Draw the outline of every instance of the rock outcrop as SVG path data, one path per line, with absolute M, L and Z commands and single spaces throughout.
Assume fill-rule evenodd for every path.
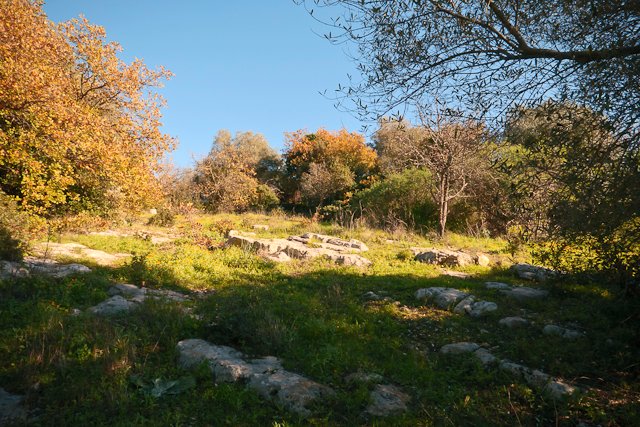
M 571 395 L 577 391 L 577 388 L 568 384 L 541 371 L 529 368 L 525 366 L 506 360 L 501 360 L 494 356 L 491 352 L 475 343 L 469 342 L 460 342 L 456 343 L 448 344 L 440 348 L 440 353 L 445 354 L 459 354 L 472 353 L 486 368 L 496 364 L 499 369 L 509 373 L 519 379 L 523 380 L 530 386 L 546 393 L 555 399 L 561 399 Z
M 321 399 L 333 396 L 335 391 L 327 387 L 298 374 L 287 371 L 283 368 L 279 359 L 272 357 L 250 360 L 242 353 L 230 347 L 212 344 L 206 341 L 198 339 L 189 339 L 178 342 L 177 347 L 179 355 L 179 365 L 185 369 L 193 368 L 206 361 L 216 383 L 236 383 L 243 384 L 255 391 L 266 400 L 270 401 L 302 416 L 308 416 L 312 414 L 310 406 Z
M 454 267 L 462 267 L 470 265 L 475 265 L 486 266 L 490 265 L 491 261 L 487 255 L 480 253 L 472 255 L 462 251 L 445 249 L 427 248 L 421 248 L 415 247 L 411 249 L 416 261 L 443 266 Z
M 440 308 L 445 310 L 452 309 L 454 313 L 461 314 L 466 314 L 472 317 L 480 317 L 490 312 L 497 310 L 497 304 L 487 301 L 476 301 L 475 297 L 469 294 L 454 288 L 432 287 L 430 288 L 422 288 L 415 292 L 415 297 L 420 300 L 425 300 L 435 305 Z
M 319 257 L 325 257 L 340 265 L 364 267 L 371 265 L 371 261 L 353 252 L 360 252 L 368 250 L 365 244 L 356 240 L 347 241 L 333 237 L 311 233 L 307 233 L 300 236 L 291 236 L 287 239 L 261 239 L 240 234 L 236 231 L 231 231 L 226 244 L 254 250 L 271 260 L 278 262 L 285 262 L 292 258 L 299 259 L 311 259 Z
M 537 266 L 525 263 L 511 265 L 511 269 L 519 278 L 528 280 L 539 281 L 541 282 L 558 277 L 559 274 L 560 273 L 554 270 L 539 266 Z

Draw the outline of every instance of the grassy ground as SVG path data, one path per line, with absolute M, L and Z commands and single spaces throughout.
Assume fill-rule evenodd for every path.
M 61 235 L 61 241 L 72 241 L 112 253 L 136 253 L 132 260 L 111 268 L 93 266 L 93 273 L 60 279 L 38 277 L 0 282 L 0 385 L 13 393 L 26 394 L 29 407 L 38 409 L 34 425 L 268 425 L 576 425 L 580 422 L 606 425 L 636 425 L 640 422 L 639 343 L 639 301 L 624 299 L 615 288 L 573 279 L 542 285 L 551 292 L 547 300 L 519 303 L 483 288 L 486 280 L 520 283 L 503 268 L 468 268 L 475 278 L 466 280 L 442 275 L 441 269 L 412 261 L 406 254 L 411 246 L 430 246 L 435 243 L 410 234 L 392 235 L 369 229 L 348 230 L 284 216 L 224 216 L 183 217 L 172 230 L 153 229 L 181 237 L 173 242 L 155 246 L 143 238 L 84 235 Z M 214 385 L 206 371 L 196 371 L 196 387 L 176 396 L 151 397 L 131 383 L 133 374 L 149 381 L 159 378 L 176 379 L 186 374 L 176 366 L 176 342 L 186 338 L 198 338 L 234 347 L 250 355 L 280 357 L 285 367 L 335 389 L 338 395 L 318 408 L 317 417 L 304 420 L 260 399 L 252 392 L 238 385 Z M 368 269 L 337 267 L 324 260 L 275 264 L 236 247 L 223 248 L 223 233 L 230 228 L 250 231 L 253 224 L 269 224 L 269 231 L 256 231 L 260 237 L 282 237 L 311 230 L 363 240 L 371 249 L 364 255 L 375 263 Z M 468 340 L 486 345 L 496 355 L 574 382 L 585 391 L 565 401 L 556 402 L 503 372 L 484 368 L 470 356 L 444 356 L 436 353 L 443 344 Z M 198 320 L 169 303 L 151 301 L 132 314 L 105 320 L 85 313 L 71 317 L 72 308 L 84 309 L 105 300 L 110 286 L 117 281 L 186 292 L 208 290 L 207 296 L 190 303 Z M 347 384 L 345 376 L 358 371 L 380 374 L 412 395 L 409 413 L 386 419 L 363 419 L 360 414 L 367 407 L 370 386 Z M 433 286 L 457 287 L 498 304 L 499 310 L 481 319 L 473 319 L 422 305 L 412 297 L 416 289 Z M 488 252 L 505 266 L 511 261 L 503 241 L 451 235 L 446 243 L 454 247 Z M 547 323 L 576 324 L 587 332 L 587 337 L 573 341 L 542 335 L 541 328 Z M 499 318 L 526 313 L 535 325 L 515 331 L 498 327 Z M 365 302 L 361 296 L 369 290 L 389 297 L 389 301 Z M 138 224 L 124 231 L 130 232 L 146 228 Z

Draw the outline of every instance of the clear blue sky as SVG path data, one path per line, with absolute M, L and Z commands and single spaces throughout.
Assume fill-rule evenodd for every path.
M 311 18 L 306 11 L 291 0 L 248 0 L 240 1 L 204 0 L 47 0 L 43 8 L 51 19 L 57 22 L 83 14 L 93 23 L 105 27 L 109 39 L 119 42 L 124 50 L 121 56 L 127 62 L 136 57 L 141 58 L 152 68 L 162 64 L 176 74 L 161 91 L 168 104 L 163 113 L 164 132 L 179 138 L 179 147 L 171 156 L 177 166 L 190 166 L 193 157 L 200 157 L 209 151 L 213 137 L 219 129 L 228 129 L 232 132 L 250 130 L 264 134 L 274 149 L 281 151 L 284 140 L 283 133 L 301 128 L 314 130 L 318 128 L 360 130 L 362 124 L 349 114 L 335 109 L 332 102 L 317 92 L 325 90 L 331 94 L 338 84 L 347 82 L 347 73 L 355 74 L 355 67 L 341 47 L 332 45 L 320 36 L 326 29 Z

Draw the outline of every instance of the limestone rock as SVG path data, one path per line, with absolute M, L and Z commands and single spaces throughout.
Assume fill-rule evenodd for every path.
M 553 380 L 547 384 L 543 391 L 547 392 L 552 398 L 559 400 L 565 398 L 574 394 L 578 389 L 560 380 Z
M 548 291 L 541 289 L 529 288 L 531 287 L 518 286 L 520 287 L 514 287 L 510 289 L 504 289 L 500 290 L 501 293 L 507 296 L 515 299 L 521 301 L 532 299 L 539 299 L 544 298 L 548 296 Z
M 454 277 L 462 279 L 467 279 L 472 277 L 472 275 L 468 273 L 456 271 L 448 270 L 444 270 L 443 274 L 452 277 Z
M 476 254 L 474 257 L 474 261 L 477 265 L 485 267 L 490 265 L 491 264 L 491 260 L 487 255 L 483 254 Z
M 279 360 L 273 357 L 251 360 L 246 359 L 242 353 L 230 347 L 214 345 L 199 339 L 190 339 L 181 341 L 177 345 L 179 356 L 179 365 L 184 368 L 191 368 L 203 362 L 207 362 L 217 383 L 225 382 L 245 384 L 264 398 L 305 417 L 311 415 L 310 405 L 322 398 L 335 395 L 333 390 L 297 374 L 284 370 Z
M 430 248 L 411 248 L 411 249 L 415 256 L 415 260 L 426 263 L 452 267 L 465 266 L 473 264 L 473 258 L 469 254 L 459 251 Z
M 554 335 L 559 336 L 566 339 L 572 340 L 585 336 L 582 332 L 570 329 L 564 328 L 556 325 L 548 324 L 543 329 L 543 333 L 546 335 Z
M 283 262 L 290 262 L 292 258 L 284 252 L 278 252 L 274 254 L 271 254 L 267 253 L 262 256 L 265 258 L 271 261 L 280 263 Z
M 130 256 L 130 254 L 110 254 L 103 251 L 91 249 L 83 245 L 76 243 L 63 243 L 45 242 L 35 246 L 35 252 L 37 256 L 42 257 L 46 256 L 51 257 L 80 258 L 87 258 L 99 265 L 106 266 L 111 266 Z
M 380 417 L 384 417 L 399 414 L 407 410 L 407 405 L 411 399 L 409 395 L 405 393 L 397 387 L 392 385 L 386 385 L 378 384 L 370 394 L 370 404 L 365 411 L 365 415 Z
M 428 301 L 433 301 L 436 306 L 443 309 L 448 309 L 460 301 L 468 296 L 468 294 L 454 288 L 432 287 L 430 288 L 423 288 L 416 291 L 415 295 L 416 299 L 425 299 Z
M 355 239 L 346 240 L 331 236 L 314 233 L 306 233 L 299 237 L 306 239 L 312 239 L 319 240 L 323 243 L 328 244 L 335 246 L 347 248 L 352 250 L 363 251 L 368 251 L 368 248 L 365 243 Z
M 127 300 L 119 295 L 115 295 L 108 299 L 95 306 L 89 308 L 88 311 L 97 315 L 102 315 L 107 316 L 119 314 L 127 312 L 137 307 L 137 303 Z
M 485 288 L 489 289 L 506 290 L 510 290 L 511 286 L 505 283 L 499 282 L 485 282 Z
M 492 302 L 482 301 L 475 301 L 475 297 L 471 296 L 468 296 L 455 306 L 454 313 L 461 314 L 467 314 L 473 317 L 480 317 L 490 312 L 497 310 L 497 304 Z
M 473 352 L 474 356 L 479 359 L 482 364 L 486 366 L 497 362 L 498 360 L 494 355 L 484 348 L 479 348 Z
M 321 243 L 319 247 L 313 247 L 307 246 L 306 242 L 310 241 L 311 237 L 306 238 L 307 234 L 300 236 L 292 236 L 288 239 L 262 239 L 254 238 L 239 234 L 236 232 L 228 236 L 227 244 L 257 251 L 272 260 L 283 261 L 287 259 L 281 255 L 283 253 L 291 258 L 302 259 L 311 259 L 319 257 L 325 257 L 340 265 L 364 267 L 371 265 L 371 261 L 356 254 L 345 253 L 348 249 L 347 247 L 333 244 L 334 243 Z M 326 238 L 327 242 L 331 240 L 331 236 L 317 235 Z
M 440 353 L 445 354 L 457 354 L 470 353 L 474 352 L 480 348 L 478 344 L 470 342 L 459 342 L 445 345 L 440 349 Z
M 383 381 L 383 376 L 375 373 L 356 372 L 348 375 L 344 378 L 347 383 L 364 383 L 368 384 L 375 383 L 379 383 Z
M 31 257 L 27 257 L 25 260 L 25 265 L 28 270 L 33 273 L 41 274 L 57 278 L 62 278 L 74 274 L 91 272 L 91 269 L 81 264 L 74 263 L 68 264 L 61 264 L 52 260 L 47 260 Z
M 538 281 L 544 281 L 558 276 L 558 272 L 547 268 L 524 263 L 514 264 L 511 268 L 512 272 L 513 270 L 517 276 L 523 279 Z
M 524 326 L 525 326 L 529 323 L 526 319 L 519 317 L 506 317 L 502 319 L 500 319 L 498 323 L 503 326 L 510 328 L 518 328 Z

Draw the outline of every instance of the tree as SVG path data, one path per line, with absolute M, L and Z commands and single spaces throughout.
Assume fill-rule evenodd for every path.
M 368 185 L 372 180 L 376 171 L 376 154 L 374 150 L 367 146 L 363 135 L 343 129 L 333 132 L 324 129 L 320 129 L 314 133 L 308 133 L 302 130 L 286 134 L 286 147 L 283 155 L 284 159 L 286 172 L 289 179 L 289 198 L 295 200 L 295 194 L 300 192 L 303 180 L 309 182 L 313 181 L 317 182 L 323 176 L 339 185 L 330 192 L 323 192 L 322 203 L 328 199 L 340 199 L 345 197 L 348 191 Z M 318 190 L 312 190 L 307 184 L 305 192 L 309 201 L 313 200 L 314 207 L 318 205 L 316 200 L 320 199 Z
M 48 20 L 39 3 L 25 0 L 8 0 L 0 3 L 0 126 L 0 189 L 18 200 L 22 208 L 34 214 L 48 216 L 75 210 L 93 210 L 103 213 L 126 206 L 147 203 L 160 194 L 154 173 L 162 156 L 174 146 L 174 140 L 160 131 L 160 110 L 163 100 L 152 90 L 172 74 L 165 69 L 149 70 L 140 59 L 128 65 L 118 58 L 119 44 L 106 41 L 105 29 L 90 24 L 86 19 L 78 19 L 57 25 Z
M 314 219 L 318 218 L 320 210 L 327 199 L 339 197 L 354 186 L 355 182 L 353 172 L 345 165 L 339 162 L 319 163 L 313 163 L 309 164 L 309 171 L 302 174 L 300 185 L 300 189 L 302 197 L 311 204 L 315 206 L 315 210 Z
M 238 132 L 233 138 L 228 130 L 220 130 L 216 136 L 210 153 L 203 159 L 198 162 L 195 169 L 195 179 L 201 199 L 208 210 L 215 211 L 243 211 L 253 207 L 266 208 L 272 207 L 277 196 L 273 186 L 277 181 L 281 162 L 278 155 L 269 146 L 263 135 L 250 132 Z
M 381 162 L 387 170 L 394 172 L 410 167 L 429 169 L 434 179 L 434 185 L 430 187 L 430 192 L 439 209 L 439 235 L 444 236 L 451 202 L 468 195 L 474 179 L 484 170 L 480 155 L 485 131 L 481 124 L 471 121 L 454 121 L 436 113 L 436 119 L 419 127 L 412 127 L 408 123 L 391 120 L 382 120 L 380 129 L 376 132 L 375 139 Z
M 640 257 L 640 193 L 640 161 L 629 157 L 618 145 L 609 120 L 587 108 L 575 105 L 549 102 L 532 109 L 517 109 L 511 114 L 506 129 L 506 149 L 502 151 L 501 168 L 512 178 L 511 201 L 514 206 L 515 219 L 527 229 L 533 238 L 552 238 L 557 241 L 573 241 L 594 248 L 598 254 L 598 264 L 590 267 L 620 274 L 622 282 L 638 275 L 638 261 Z
M 307 5 L 312 15 L 321 6 L 339 9 L 327 23 L 332 27 L 326 37 L 337 43 L 353 43 L 356 48 L 355 56 L 363 79 L 350 81 L 341 91 L 346 98 L 354 100 L 356 109 L 366 116 L 382 116 L 405 104 L 432 98 L 476 116 L 488 112 L 497 117 L 515 105 L 535 105 L 550 96 L 586 104 L 596 111 L 607 115 L 619 128 L 621 134 L 638 134 L 640 115 L 640 5 L 637 1 L 585 0 L 536 1 L 527 0 L 296 0 Z

